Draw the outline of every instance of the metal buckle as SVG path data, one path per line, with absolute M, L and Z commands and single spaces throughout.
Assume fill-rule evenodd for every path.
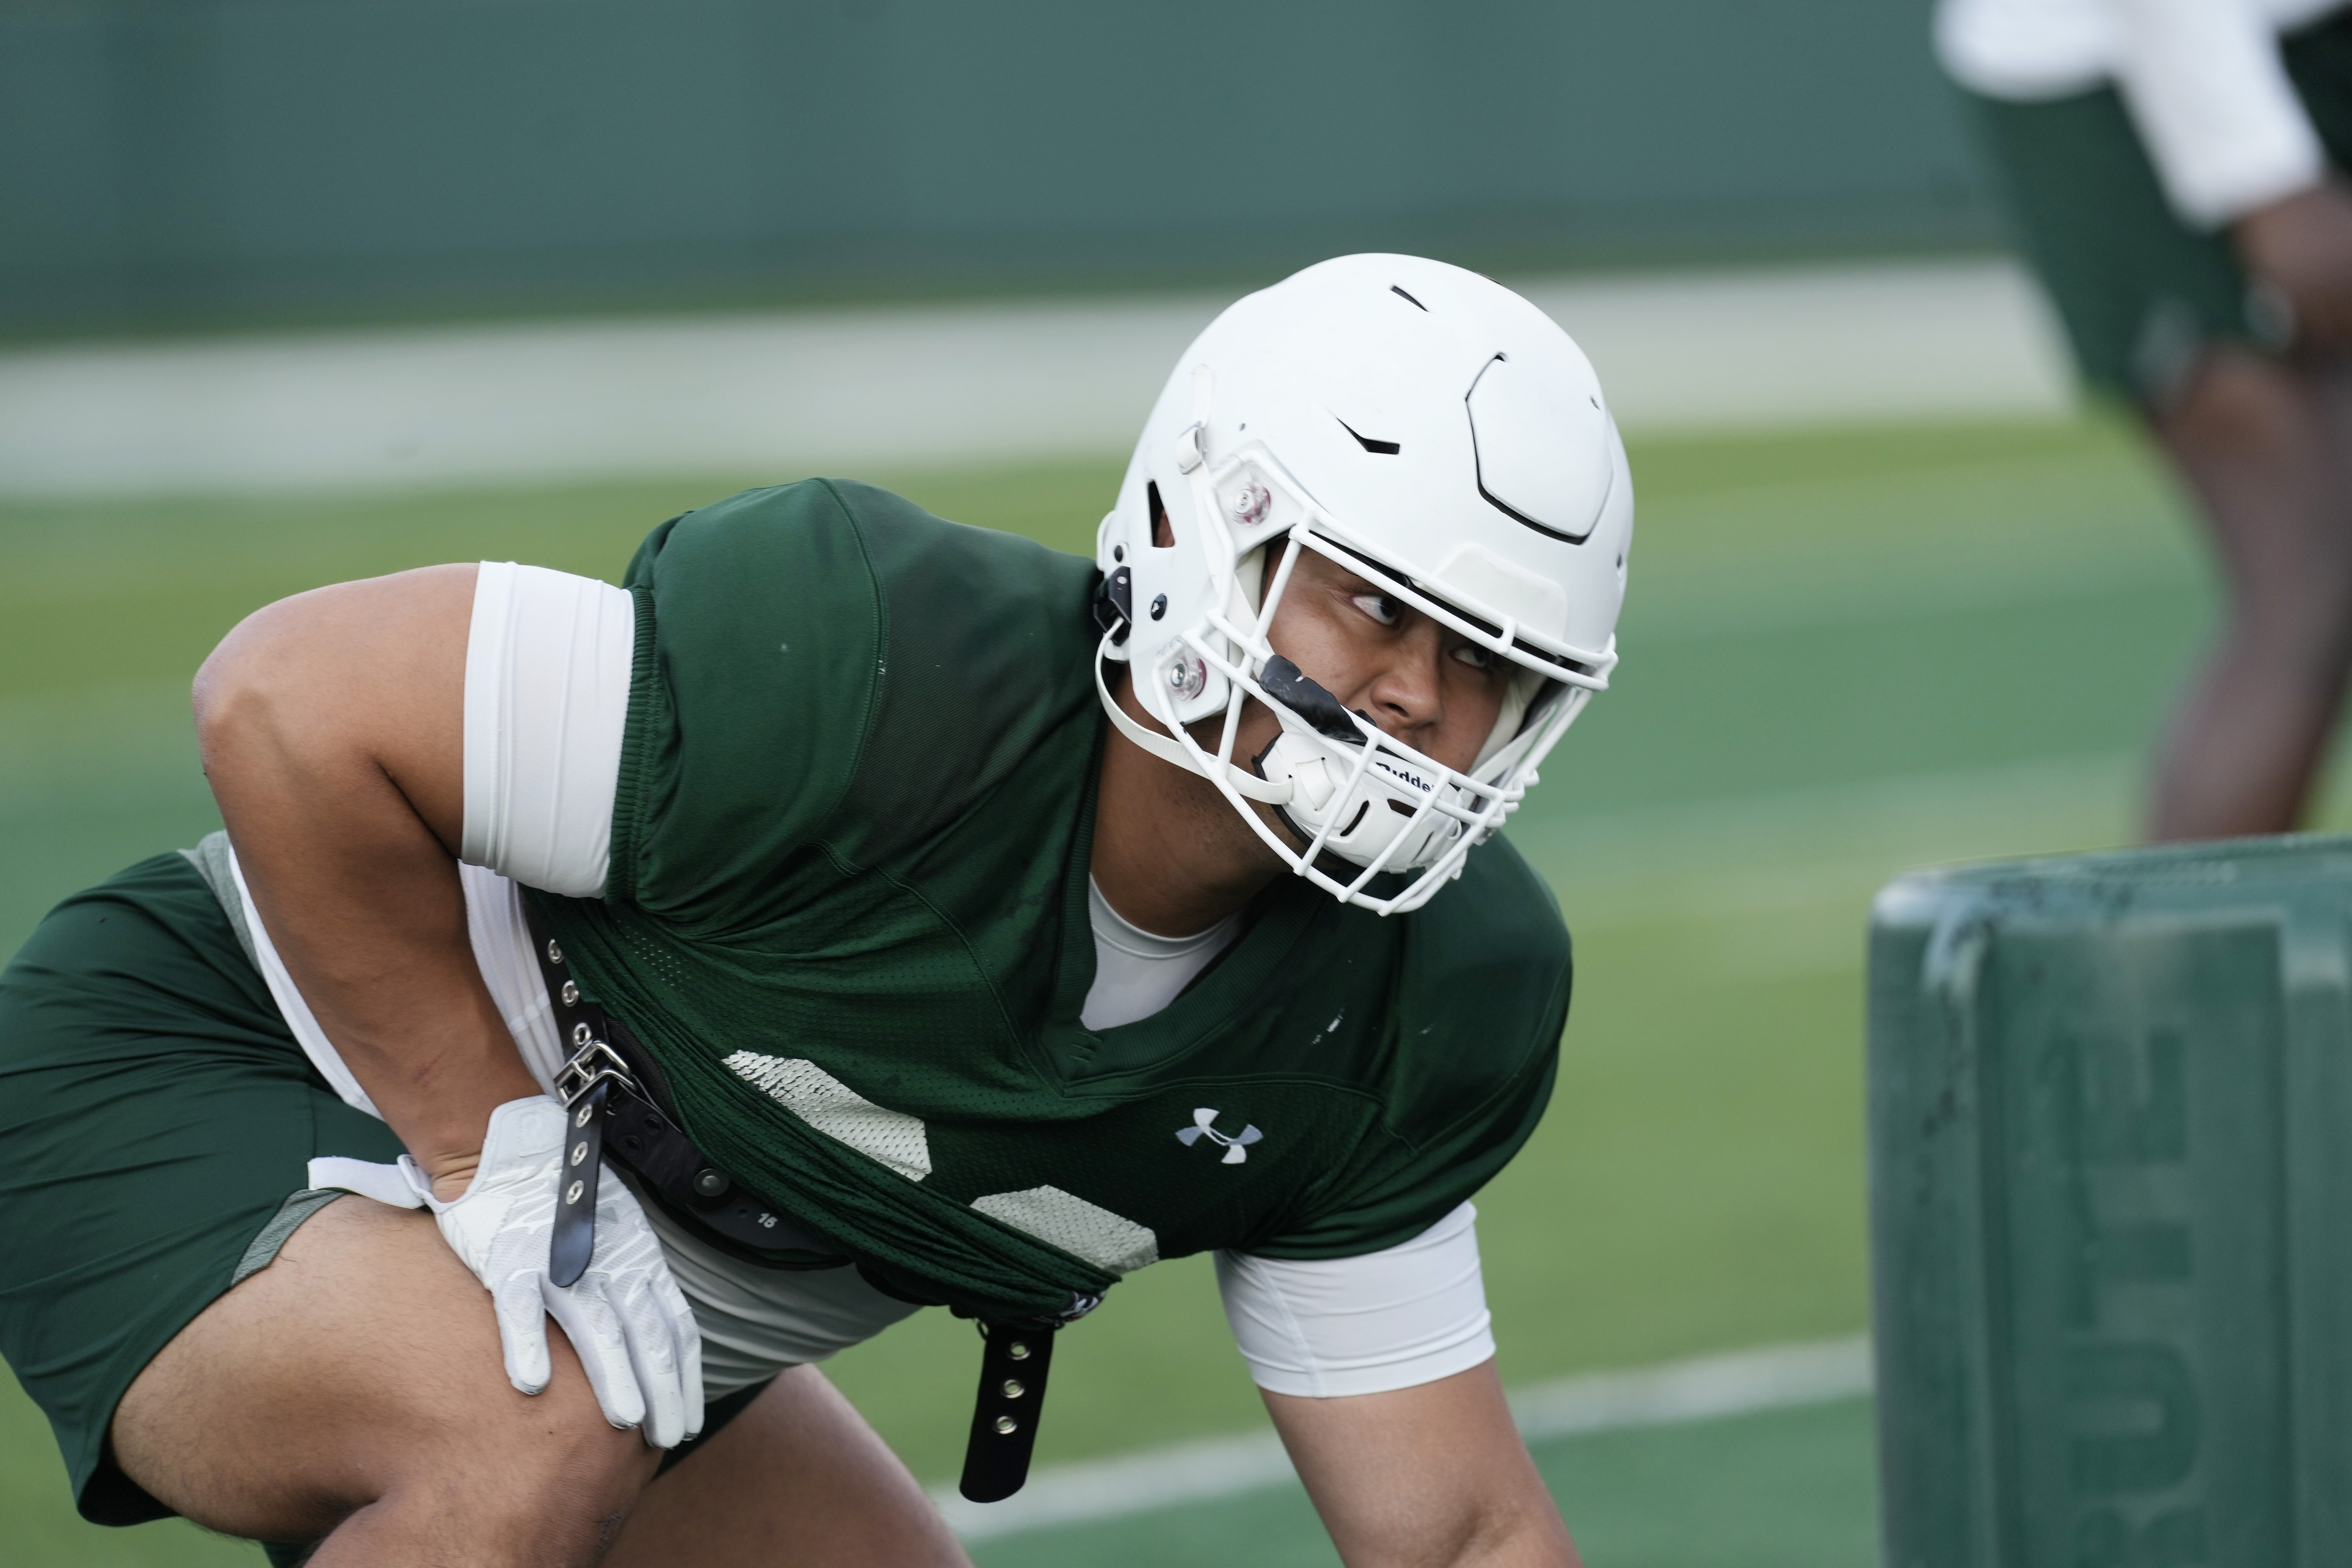
M 631 1094 L 640 1094 L 637 1083 L 625 1064 L 605 1041 L 588 1036 L 555 1076 L 554 1088 L 559 1100 L 568 1109 L 602 1082 L 615 1082 Z M 580 1026 L 580 1033 L 585 1034 L 585 1025 Z

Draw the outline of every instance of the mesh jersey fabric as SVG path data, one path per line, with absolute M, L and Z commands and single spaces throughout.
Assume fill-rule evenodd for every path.
M 1060 1315 L 1143 1262 L 1217 1247 L 1301 1259 L 1371 1253 L 1423 1234 L 1480 1187 L 1526 1140 L 1549 1097 L 1571 975 L 1568 938 L 1547 890 L 1505 841 L 1481 847 L 1459 881 L 1416 914 L 1385 921 L 1285 878 L 1254 901 L 1234 941 L 1197 984 L 1155 1016 L 1096 1033 L 1078 1022 L 1094 968 L 1086 874 L 1101 723 L 1092 693 L 1091 564 L 1012 537 L 946 523 L 881 490 L 828 480 L 738 495 L 656 529 L 630 566 L 637 638 L 604 898 L 535 896 L 589 993 L 627 1023 L 661 1063 L 690 1134 L 748 1184 L 850 1252 L 893 1290 L 992 1318 Z

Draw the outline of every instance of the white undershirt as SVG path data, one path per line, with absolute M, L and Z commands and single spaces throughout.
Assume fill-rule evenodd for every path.
M 1095 942 L 1096 973 L 1081 1012 L 1081 1024 L 1091 1032 L 1116 1027 L 1150 1016 L 1166 1007 L 1232 941 L 1241 922 L 1237 913 L 1194 935 L 1180 938 L 1162 937 L 1130 924 L 1109 905 L 1090 876 L 1088 883 L 1090 924 Z
M 462 882 L 474 954 L 487 987 L 534 1079 L 550 1091 L 563 1056 L 520 901 L 519 884 L 580 898 L 599 895 L 604 883 L 635 635 L 634 602 L 625 592 L 593 580 L 512 563 L 482 563 L 467 662 Z M 1218 1253 L 1217 1272 L 1227 1317 L 1255 1380 L 1270 1392 L 1320 1397 L 1412 1387 L 1473 1368 L 1494 1355 L 1471 1205 L 1465 1202 L 1417 1238 L 1359 1258 L 1299 1261 Z M 767 1271 L 725 1256 L 649 1205 L 646 1211 L 703 1332 L 706 1393 L 713 1398 L 868 1339 L 914 1310 L 869 1288 L 853 1270 Z M 1097 971 L 1080 1017 L 1088 1029 L 1112 1028 L 1159 1013 L 1234 938 L 1238 916 L 1190 937 L 1169 939 L 1140 931 L 1119 917 L 1089 884 Z M 237 871 L 237 889 L 265 980 L 305 1052 L 347 1104 L 379 1116 L 295 987 Z
M 1998 99 L 2038 100 L 2070 95 L 2112 80 L 2126 101 L 2173 206 L 2187 222 L 2215 228 L 2318 180 L 2326 164 L 2320 142 L 2280 60 L 2278 36 L 2340 7 L 2346 0 L 1940 0 L 1936 19 L 1937 49 L 1948 72 L 1966 86 Z

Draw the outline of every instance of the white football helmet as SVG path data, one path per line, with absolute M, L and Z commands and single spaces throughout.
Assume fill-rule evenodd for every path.
M 1634 510 L 1627 458 L 1590 363 L 1565 332 L 1530 303 L 1486 278 L 1406 255 L 1356 255 L 1322 262 L 1229 307 L 1187 350 L 1152 411 L 1097 544 L 1103 583 L 1096 683 L 1108 717 L 1137 745 L 1209 779 L 1292 869 L 1345 901 L 1388 913 L 1416 909 L 1459 872 L 1465 858 L 1516 809 L 1546 755 L 1612 670 Z M 1468 772 L 1453 770 L 1388 736 L 1276 653 L 1266 637 L 1300 550 L 1318 552 L 1518 668 L 1495 729 Z M 1246 698 L 1274 712 L 1282 733 L 1258 758 L 1232 755 Z M 1119 707 L 1103 679 L 1103 659 L 1129 662 L 1141 704 L 1169 732 L 1139 724 Z M 1297 850 L 1251 809 L 1250 799 L 1274 805 L 1307 845 Z M 1224 725 L 1213 753 L 1184 727 L 1222 713 Z M 1165 510 L 1174 542 L 1154 545 L 1154 500 Z M 1383 872 L 1414 876 L 1375 888 Z M 1360 869 L 1334 876 L 1330 858 Z

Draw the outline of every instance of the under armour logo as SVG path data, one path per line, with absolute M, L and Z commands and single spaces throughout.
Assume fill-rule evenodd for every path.
M 1260 1141 L 1264 1135 L 1255 1125 L 1246 1125 L 1238 1136 L 1229 1136 L 1219 1131 L 1213 1125 L 1219 1114 L 1215 1109 L 1201 1108 L 1194 1110 L 1194 1124 L 1179 1130 L 1175 1135 L 1181 1142 L 1189 1147 L 1204 1136 L 1226 1149 L 1221 1163 L 1236 1164 L 1246 1162 L 1248 1146 Z

